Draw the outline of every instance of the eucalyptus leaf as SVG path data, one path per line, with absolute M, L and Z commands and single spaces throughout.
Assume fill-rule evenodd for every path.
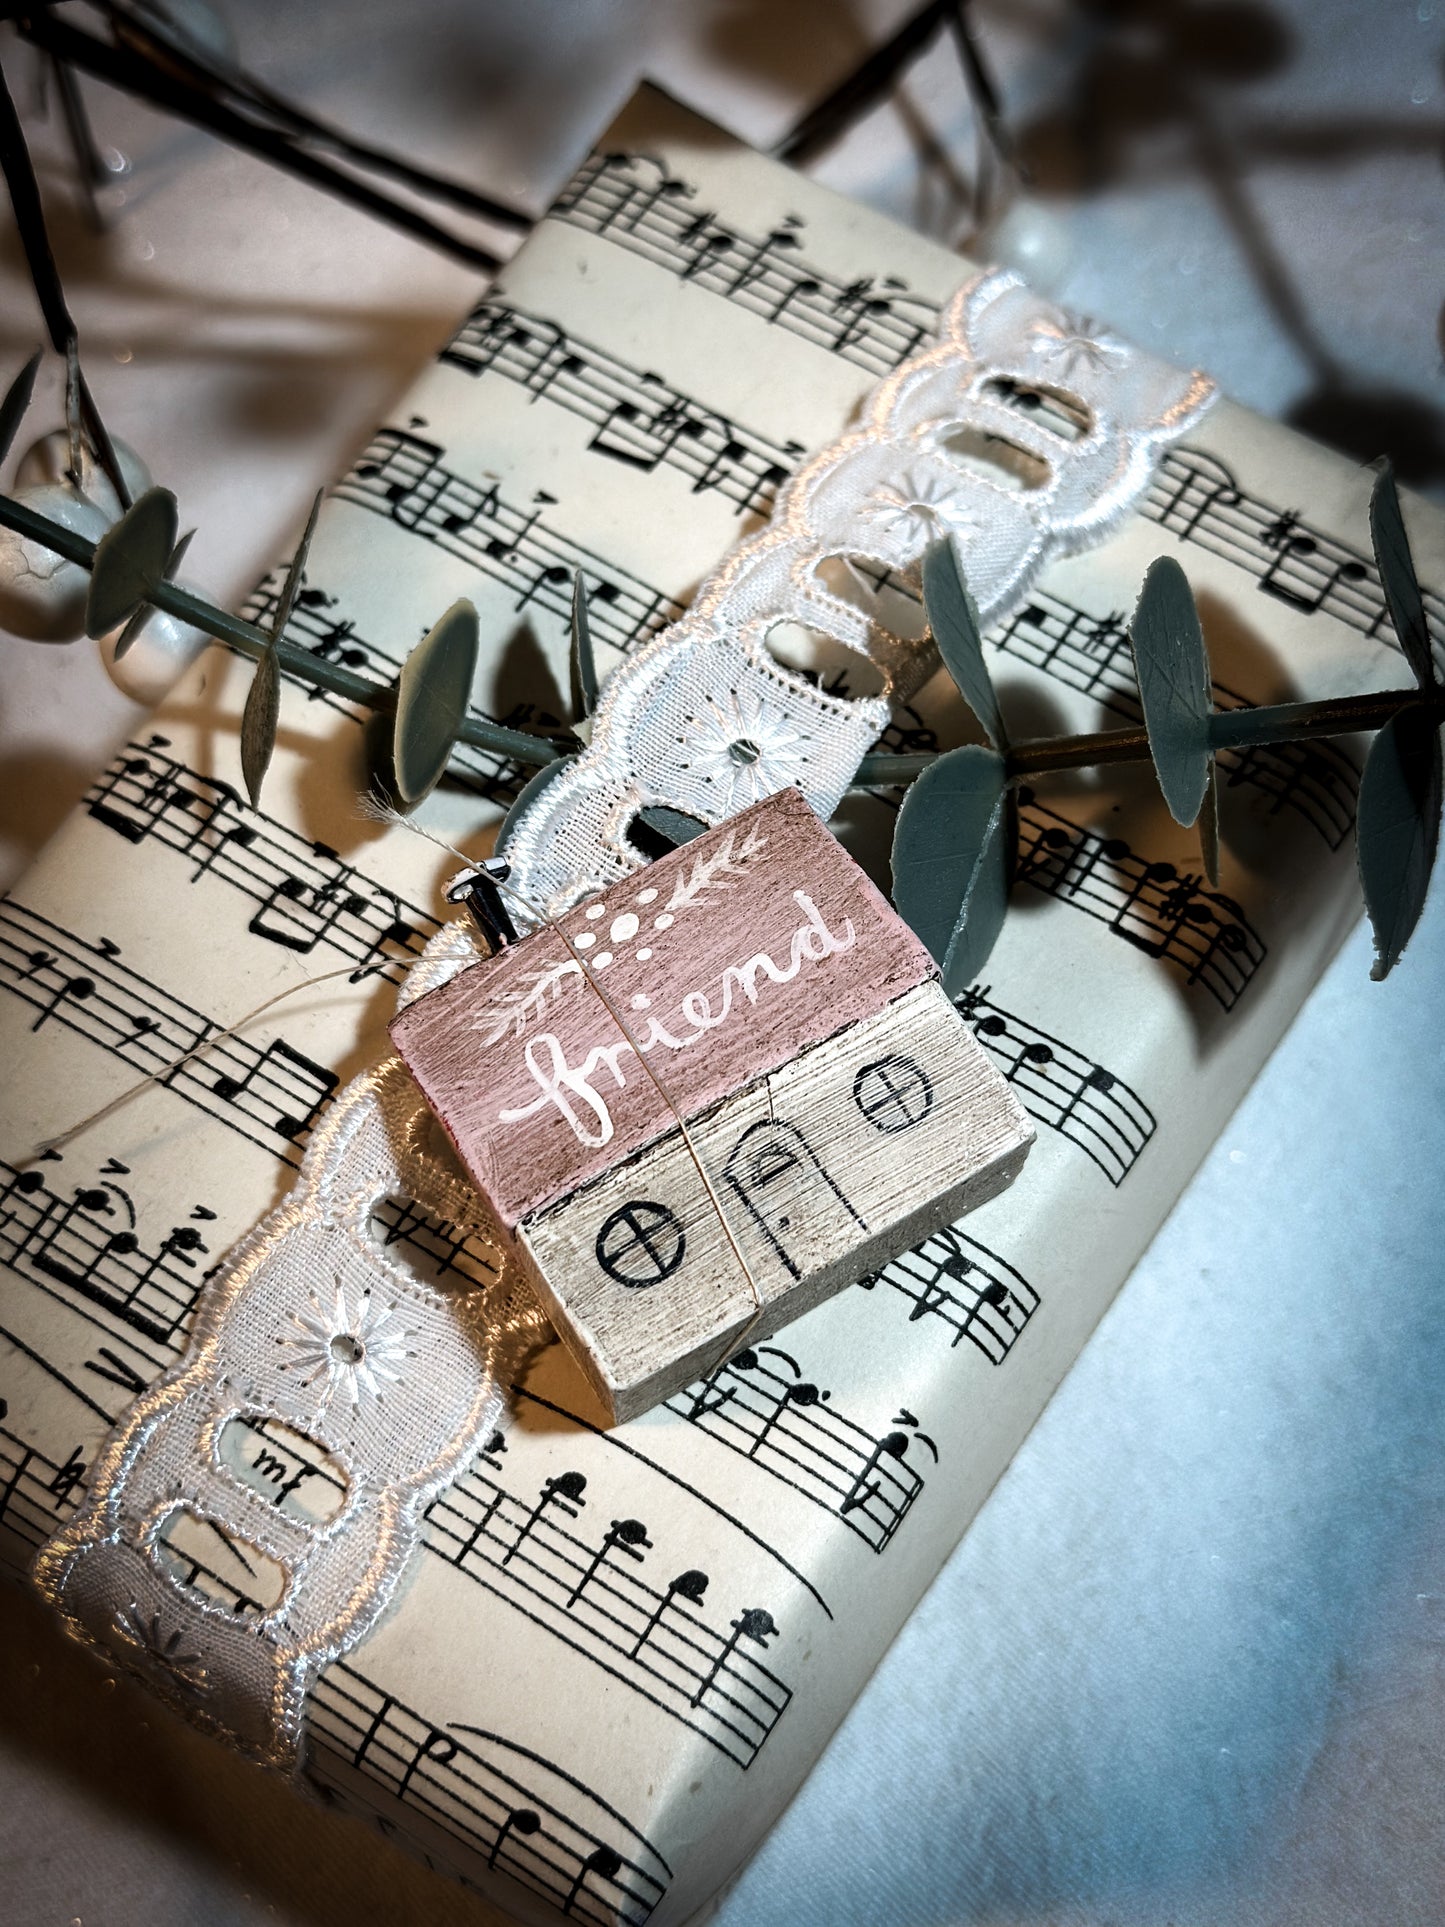
M 1422 688 L 1431 688 L 1437 680 L 1420 586 L 1415 572 L 1391 465 L 1383 461 L 1371 495 L 1370 526 L 1375 557 L 1394 631 L 1415 679 Z
M 540 794 L 559 776 L 577 760 L 575 754 L 556 758 L 540 766 L 521 788 L 505 816 L 497 837 L 495 846 L 498 853 L 503 854 L 521 819 Z
M 131 614 L 117 638 L 113 653 L 113 660 L 118 662 L 123 659 L 139 636 L 153 612 L 152 605 L 142 601 Z
M 258 806 L 263 781 L 273 754 L 279 717 L 280 679 L 279 659 L 274 648 L 267 648 L 257 660 L 242 716 L 240 751 L 243 777 L 252 806 Z
M 164 487 L 152 487 L 142 494 L 96 545 L 86 605 L 85 633 L 97 640 L 124 623 L 167 577 L 167 568 L 177 541 L 178 515 L 175 496 Z
M 1193 594 L 1183 570 L 1171 557 L 1160 557 L 1149 567 L 1131 625 L 1130 638 L 1150 749 L 1166 804 L 1176 821 L 1187 827 L 1196 821 L 1205 797 L 1211 764 L 1209 726 L 1213 703 L 1209 663 Z
M 941 539 L 929 546 L 922 564 L 922 585 L 929 628 L 943 661 L 995 750 L 1002 751 L 1007 748 L 1007 736 L 995 688 L 984 659 L 978 612 L 967 585 L 961 552 L 956 541 Z
M 270 631 L 273 642 L 280 640 L 289 621 L 296 593 L 300 585 L 311 541 L 324 493 L 322 488 L 315 496 L 304 532 L 293 556 L 281 594 L 278 600 Z
M 393 729 L 393 759 L 397 792 L 404 810 L 414 808 L 433 788 L 442 775 L 467 712 L 478 653 L 478 618 L 472 602 L 462 599 L 453 604 L 404 661 L 398 682 Z
M 1211 887 L 1217 889 L 1220 881 L 1220 847 L 1218 801 L 1217 764 L 1212 755 L 1209 762 L 1205 791 L 1198 818 L 1198 829 L 1203 870 Z
M 7 455 L 32 398 L 35 378 L 43 357 L 44 348 L 37 348 L 29 360 L 11 383 L 0 405 L 0 462 Z
M 1013 867 L 1012 822 L 1003 757 L 991 750 L 973 744 L 946 752 L 912 785 L 900 809 L 892 853 L 895 906 L 939 963 L 945 988 L 955 996 L 979 975 L 1003 924 Z
M 588 615 L 586 589 L 582 571 L 574 571 L 574 580 L 571 613 L 570 672 L 572 717 L 576 723 L 592 716 L 596 709 L 599 686 Z
M 1378 731 L 1366 761 L 1359 792 L 1357 824 L 1357 859 L 1367 909 L 1374 932 L 1377 955 L 1370 975 L 1381 981 L 1399 960 L 1423 910 L 1437 848 L 1442 804 L 1442 763 L 1439 727 L 1426 705 L 1412 705 L 1398 712 Z

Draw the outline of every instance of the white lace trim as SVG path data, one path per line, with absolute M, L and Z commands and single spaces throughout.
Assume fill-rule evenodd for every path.
M 294 1764 L 307 1686 L 319 1670 L 362 1638 L 386 1608 L 416 1542 L 421 1512 L 487 1441 L 518 1353 L 545 1325 L 484 1218 L 480 1197 L 428 1147 L 431 1116 L 395 1058 L 349 1084 L 318 1129 L 293 1194 L 239 1246 L 205 1297 L 185 1359 L 136 1402 L 97 1461 L 87 1502 L 37 1559 L 37 1582 L 75 1632 L 136 1669 L 195 1721 L 272 1764 Z M 849 557 L 860 600 L 870 579 L 895 577 L 916 594 L 919 557 L 939 532 L 960 538 L 983 622 L 996 621 L 1020 600 L 1044 561 L 1101 540 L 1145 487 L 1157 449 L 1193 424 L 1213 397 L 1210 383 L 1073 323 L 1030 293 L 1015 273 L 988 273 L 966 285 L 947 308 L 938 345 L 910 360 L 873 394 L 859 428 L 811 459 L 781 493 L 773 519 L 708 577 L 689 614 L 625 663 L 608 682 L 587 752 L 540 791 L 508 841 L 518 889 L 554 911 L 639 866 L 626 829 L 639 808 L 660 803 L 714 823 L 756 797 L 795 782 L 825 818 L 837 805 L 862 755 L 887 723 L 889 699 L 907 699 L 936 666 L 931 642 L 902 634 L 823 578 Z M 286 1516 L 221 1463 L 221 1436 L 236 1417 L 300 1431 L 345 1474 L 345 1502 L 323 1523 Z M 178 1507 L 253 1545 L 282 1570 L 281 1597 L 244 1620 L 178 1581 L 159 1544 Z M 487 1291 L 437 1292 L 368 1231 L 373 1206 L 398 1192 L 492 1245 L 499 1281 Z M 777 664 L 767 638 L 785 623 L 805 625 L 875 666 L 882 692 L 850 701 Z M 454 922 L 432 938 L 404 984 L 403 1001 L 435 989 L 478 955 L 469 927 Z M 988 463 L 1003 447 L 1035 486 L 1013 488 Z M 1029 416 L 1007 399 L 1011 383 L 1052 404 Z

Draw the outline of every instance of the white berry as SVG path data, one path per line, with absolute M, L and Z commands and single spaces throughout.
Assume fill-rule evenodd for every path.
M 89 573 L 79 565 L 63 559 L 53 551 L 8 529 L 0 529 L 0 627 L 21 638 L 43 642 L 71 642 L 83 634 Z M 49 483 L 13 490 L 12 499 L 81 536 L 97 542 L 112 521 L 100 507 L 65 483 Z
M 162 609 L 152 609 L 124 656 L 117 662 L 114 651 L 122 628 L 109 633 L 99 644 L 100 657 L 113 684 L 134 701 L 150 707 L 160 701 L 211 641 L 209 635 Z M 193 593 L 205 594 L 186 583 Z
M 21 458 L 14 475 L 17 488 L 70 482 L 71 445 L 68 433 L 63 429 L 50 432 L 34 443 Z M 88 449 L 82 449 L 80 492 L 98 505 L 112 522 L 120 517 L 120 505 L 112 484 Z M 128 444 L 114 437 L 112 443 L 122 477 L 133 501 L 151 485 L 152 477 L 146 465 Z

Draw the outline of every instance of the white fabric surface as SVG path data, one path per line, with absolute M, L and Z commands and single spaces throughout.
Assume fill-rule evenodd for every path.
M 1371 985 L 1363 932 L 1346 949 L 787 1815 L 720 1907 L 721 1922 L 1136 1927 L 1445 1921 L 1445 1485 L 1441 1386 L 1445 1381 L 1445 1039 L 1440 1020 L 1445 914 L 1440 891 L 1391 983 Z M 259 166 L 96 92 L 99 131 L 142 159 L 104 255 L 62 220 L 68 282 L 112 426 L 141 448 L 201 528 L 188 568 L 224 593 L 240 592 L 280 547 L 318 480 L 337 469 L 472 296 L 472 276 Z M 115 1926 L 485 1919 L 479 1905 L 368 1835 L 215 1749 L 65 1646 L 36 1605 L 7 1590 L 0 1608 L 0 1919 Z M 754 138 L 770 137 L 879 31 L 837 5 L 531 5 L 293 8 L 232 0 L 245 54 L 274 81 L 408 151 L 541 200 L 646 65 L 691 100 Z M 1362 389 L 1402 391 L 1440 443 L 1441 25 L 1435 0 L 1280 0 L 1233 13 L 1293 22 L 1294 50 L 1272 76 L 1215 90 L 1251 199 L 1330 358 Z M 1315 378 L 1258 293 L 1193 150 L 1166 129 L 1131 145 L 1133 172 L 1063 211 L 1077 254 L 1068 299 L 1273 413 L 1298 405 Z M 8 645 L 0 776 L 12 861 L 52 826 L 135 714 L 111 696 L 90 650 Z M 939 232 L 955 219 L 938 169 L 919 166 L 910 137 L 921 123 L 968 152 L 956 67 L 942 48 L 911 79 L 902 111 L 881 110 L 819 169 L 834 183 Z M 982 8 L 1017 103 L 1054 100 L 1085 55 L 1075 10 Z M 7 365 L 37 332 L 9 249 L 0 333 Z

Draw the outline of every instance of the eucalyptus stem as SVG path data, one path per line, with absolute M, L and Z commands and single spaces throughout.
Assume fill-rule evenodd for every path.
M 1208 720 L 1210 747 L 1217 751 L 1316 739 L 1379 729 L 1406 707 L 1425 705 L 1445 721 L 1445 690 L 1404 688 L 1358 695 L 1215 712 Z M 282 673 L 373 711 L 388 713 L 395 708 L 395 690 L 285 640 L 274 641 L 265 629 L 218 608 L 170 581 L 158 582 L 147 599 L 161 609 L 255 660 L 274 648 Z M 1140 727 L 1032 740 L 1012 745 L 1004 758 L 1009 780 L 1117 763 L 1150 761 L 1151 752 L 1146 728 Z M 570 752 L 568 744 L 470 716 L 459 728 L 458 741 L 529 766 L 541 766 Z M 95 542 L 0 494 L 0 523 L 89 571 L 94 561 Z M 872 753 L 861 760 L 852 787 L 862 789 L 905 786 L 936 762 L 938 752 L 908 754 Z
M 1428 704 L 1445 716 L 1445 700 L 1441 693 L 1409 688 L 1339 698 L 1243 708 L 1213 713 L 1208 722 L 1211 749 L 1220 750 L 1316 739 L 1379 729 L 1406 706 Z M 1108 764 L 1152 760 L 1147 730 L 1143 727 L 1031 740 L 1011 746 L 1004 759 L 1011 780 Z M 857 788 L 894 787 L 911 783 L 936 760 L 936 752 L 908 754 L 872 754 L 863 758 L 854 781 Z
M 157 583 L 147 598 L 150 603 L 255 660 L 274 648 L 282 673 L 374 711 L 389 712 L 395 708 L 395 690 L 282 639 L 276 642 L 259 626 L 220 609 L 170 581 Z M 95 542 L 0 494 L 0 525 L 36 542 L 89 571 L 94 563 Z M 467 717 L 459 731 L 457 740 L 530 766 L 545 764 L 568 752 L 556 742 L 479 718 Z

